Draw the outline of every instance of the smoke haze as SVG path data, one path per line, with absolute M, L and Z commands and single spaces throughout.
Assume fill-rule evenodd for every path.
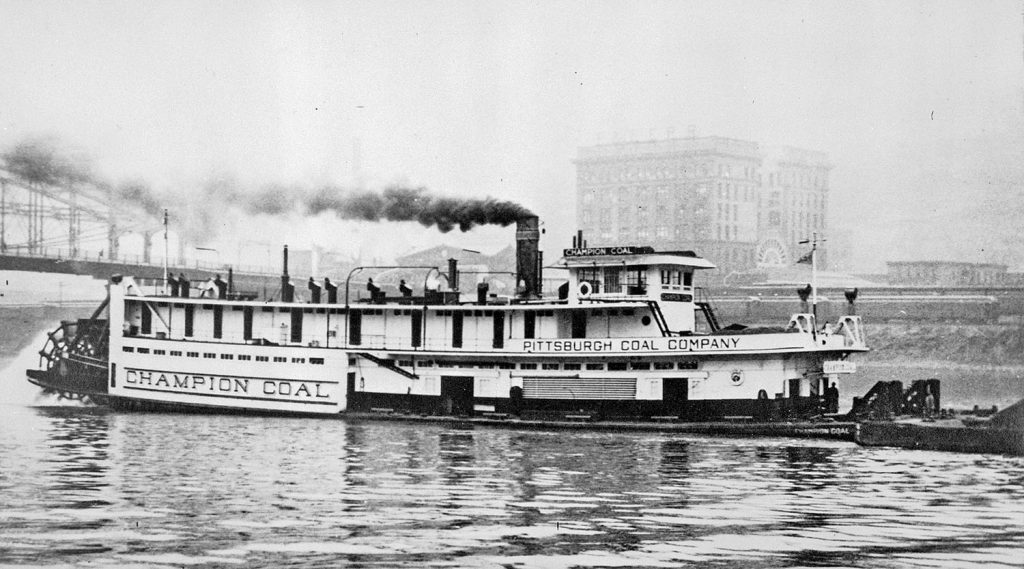
M 10 149 L 33 133 L 52 132 L 94 158 L 94 163 L 56 161 L 25 175 L 40 182 L 88 177 L 147 182 L 110 186 L 146 210 L 162 203 L 193 236 L 244 237 L 254 233 L 252 224 L 222 217 L 252 211 L 278 219 L 319 211 L 322 218 L 403 218 L 453 231 L 442 238 L 458 241 L 457 229 L 514 215 L 501 203 L 526 203 L 546 224 L 549 257 L 568 243 L 576 228 L 576 149 L 606 142 L 688 136 L 719 136 L 827 152 L 831 164 L 827 244 L 845 254 L 829 256 L 841 271 L 884 272 L 886 260 L 930 259 L 1005 262 L 1024 269 L 1020 227 L 1024 155 L 1024 23 L 1021 0 L 868 0 L 864 2 L 758 2 L 753 0 L 611 3 L 558 0 L 544 3 L 470 2 L 412 3 L 145 2 L 71 3 L 41 0 L 0 3 L 0 52 L 0 149 Z M 419 187 L 435 190 L 397 206 L 384 199 L 384 187 L 414 194 Z M 366 241 L 391 241 L 394 235 L 367 232 Z

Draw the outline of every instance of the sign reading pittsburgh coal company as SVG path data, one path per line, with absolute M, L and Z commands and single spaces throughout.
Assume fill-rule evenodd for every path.
M 123 382 L 125 388 L 188 394 L 255 399 L 301 401 L 324 401 L 330 399 L 334 382 L 324 382 L 303 380 L 258 378 L 184 373 L 125 368 Z
M 585 353 L 608 352 L 612 353 L 649 352 L 731 351 L 751 348 L 747 346 L 741 346 L 741 338 L 733 337 L 661 337 L 655 338 L 570 339 L 534 340 L 522 340 L 522 351 L 528 353 L 561 353 L 570 352 Z

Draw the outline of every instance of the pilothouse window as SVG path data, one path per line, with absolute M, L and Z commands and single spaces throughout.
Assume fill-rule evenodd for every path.
M 626 270 L 626 278 L 627 294 L 643 294 L 646 292 L 647 280 L 647 267 L 632 267 Z
M 581 283 L 586 282 L 591 285 L 593 293 L 601 293 L 601 269 L 597 268 L 581 268 L 578 272 L 578 279 Z

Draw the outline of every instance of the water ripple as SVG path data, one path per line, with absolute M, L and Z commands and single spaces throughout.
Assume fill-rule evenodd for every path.
M 1024 542 L 1024 460 L 1014 458 L 871 449 L 833 442 L 668 436 L 659 434 L 517 431 L 400 424 L 237 417 L 121 414 L 78 408 L 13 408 L 0 422 L 6 436 L 0 442 L 0 565 L 108 567 L 332 566 L 531 567 L 1015 567 Z

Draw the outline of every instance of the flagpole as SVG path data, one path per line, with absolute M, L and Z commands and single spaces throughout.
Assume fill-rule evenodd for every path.
M 163 294 L 168 294 L 168 214 L 167 209 L 165 209 L 163 218 L 164 232 L 164 251 L 163 274 Z
M 812 232 L 812 247 L 811 254 L 812 276 L 811 280 L 812 294 L 812 314 L 816 321 L 817 311 L 817 295 L 816 272 L 816 259 L 817 237 L 816 232 Z

